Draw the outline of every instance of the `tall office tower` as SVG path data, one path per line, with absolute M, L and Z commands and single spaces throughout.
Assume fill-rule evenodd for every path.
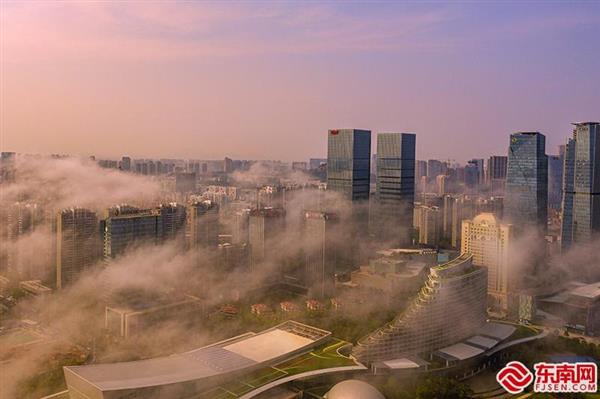
M 418 243 L 433 246 L 438 246 L 441 238 L 442 228 L 442 212 L 438 206 L 432 206 L 422 205 L 415 207 L 414 216 L 414 227 L 418 230 L 419 234 Z
M 305 265 L 302 278 L 303 283 L 309 290 L 309 296 L 320 298 L 324 298 L 333 295 L 334 285 L 334 277 L 336 270 L 336 265 L 342 262 L 344 253 L 339 246 L 339 239 L 334 230 L 338 222 L 338 218 L 335 214 L 317 211 L 304 211 Z
M 94 265 L 101 257 L 101 232 L 99 226 L 99 222 L 95 212 L 87 209 L 79 208 L 70 208 L 60 210 L 56 215 L 56 288 L 61 289 L 73 282 L 87 269 Z
M 573 138 L 568 141 L 565 151 L 564 182 L 563 209 L 562 244 L 563 250 L 568 249 L 573 243 L 584 244 L 590 243 L 595 236 L 600 235 L 600 122 L 583 122 L 581 123 L 574 123 Z
M 427 163 L 427 172 L 428 180 L 430 181 L 434 181 L 437 176 L 442 174 L 446 174 L 447 168 L 447 164 L 442 162 L 438 160 L 428 160 Z
M 370 185 L 371 132 L 367 130 L 350 129 L 328 130 L 327 190 L 331 190 L 340 193 L 344 199 L 354 202 L 369 199 Z
M 255 209 L 250 212 L 249 219 L 249 239 L 251 262 L 251 266 L 252 270 L 256 270 L 259 265 L 275 261 L 278 253 L 279 238 L 285 227 L 285 211 L 280 208 L 264 208 L 260 209 Z
M 556 210 L 560 209 L 562 200 L 562 191 L 564 159 L 557 155 L 548 155 L 548 207 Z
M 249 219 L 250 209 L 243 209 L 236 212 L 234 216 L 232 229 L 233 241 L 234 244 L 248 243 L 249 227 Z
M 507 168 L 508 156 L 491 156 L 487 162 L 487 169 L 486 173 L 487 177 L 487 183 L 490 188 L 491 194 L 500 193 L 504 193 L 507 173 Z
M 219 226 L 219 206 L 213 202 L 207 200 L 203 201 L 194 201 L 187 205 L 186 219 L 186 239 L 188 249 L 209 248 L 216 248 L 218 244 Z
M 180 193 L 187 193 L 196 191 L 196 173 L 192 172 L 178 172 L 175 177 L 176 183 L 175 181 L 176 191 Z
M 518 233 L 529 227 L 537 228 L 541 235 L 545 235 L 547 228 L 548 178 L 548 161 L 545 152 L 545 136 L 538 132 L 520 132 L 511 134 L 508 158 L 506 192 L 504 211 L 505 218 L 508 222 L 513 224 Z
M 371 219 L 371 230 L 380 241 L 393 241 L 398 245 L 406 245 L 410 243 L 411 228 L 414 204 L 415 184 L 415 159 L 416 135 L 405 133 L 379 133 L 377 140 L 377 153 L 376 200 L 373 204 Z
M 503 310 L 507 310 L 509 290 L 515 289 L 510 282 L 517 276 L 511 276 L 509 257 L 512 238 L 512 226 L 503 224 L 491 213 L 482 213 L 471 220 L 462 220 L 462 232 L 461 253 L 467 253 L 473 255 L 473 265 L 486 267 L 488 271 L 488 296 L 492 305 Z
M 168 240 L 180 237 L 180 238 L 184 238 L 184 231 L 186 224 L 186 207 L 181 204 L 175 203 L 161 204 L 158 209 L 160 216 L 162 240 Z
M 130 171 L 131 169 L 131 158 L 127 156 L 123 156 L 121 162 L 121 170 L 126 171 Z
M 161 241 L 162 235 L 162 223 L 160 213 L 156 210 L 141 210 L 130 207 L 113 207 L 108 210 L 109 216 L 102 222 L 104 239 L 104 257 L 105 261 L 109 261 L 123 254 L 129 249 L 138 245 L 154 245 Z

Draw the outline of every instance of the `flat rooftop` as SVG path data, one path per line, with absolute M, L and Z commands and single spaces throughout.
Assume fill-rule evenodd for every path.
M 437 351 L 437 354 L 445 358 L 448 358 L 447 354 L 452 358 L 459 360 L 465 360 L 476 356 L 483 353 L 484 349 L 469 345 L 461 342 L 441 349 Z
M 487 322 L 485 326 L 478 331 L 479 335 L 483 335 L 501 341 L 511 336 L 516 330 L 514 326 L 506 324 L 491 322 Z
M 280 359 L 286 355 L 309 347 L 318 341 L 330 336 L 330 332 L 322 330 L 292 321 L 288 321 L 258 334 L 249 333 L 212 345 L 181 354 L 138 361 L 65 367 L 65 374 L 72 373 L 102 391 L 130 389 L 157 386 L 188 381 L 198 380 L 248 368 Z
M 590 299 L 595 299 L 600 298 L 600 281 L 595 283 L 581 286 L 570 291 L 570 295 L 582 297 Z

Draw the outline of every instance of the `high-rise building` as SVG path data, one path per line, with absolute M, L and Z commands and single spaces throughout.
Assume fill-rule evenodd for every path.
M 476 213 L 476 202 L 473 197 L 461 195 L 457 197 L 451 203 L 452 208 L 451 213 L 451 246 L 455 248 L 460 248 L 462 240 L 462 221 L 474 217 Z
M 462 254 L 461 256 L 445 264 L 432 267 L 423 288 L 406 309 L 392 321 L 361 339 L 353 349 L 353 355 L 362 362 L 371 364 L 375 362 L 408 357 L 431 352 L 474 336 L 486 323 L 486 295 L 487 269 L 472 265 L 472 254 Z
M 548 155 L 548 207 L 556 210 L 560 209 L 562 200 L 563 168 L 564 166 L 564 158 L 559 155 Z
M 380 240 L 388 240 L 393 237 L 397 244 L 404 245 L 409 244 L 414 203 L 415 181 L 415 159 L 416 135 L 405 133 L 379 133 L 377 141 L 377 156 L 376 200 L 373 204 L 371 219 L 371 229 Z
M 32 262 L 31 251 L 25 239 L 47 222 L 46 213 L 40 205 L 35 203 L 17 202 L 1 209 L 4 218 L 0 224 L 0 237 L 3 241 L 0 246 L 1 270 L 21 280 L 41 279 L 45 280 L 53 262 L 49 243 L 39 243 L 35 257 L 35 262 Z
M 600 123 L 595 122 L 574 123 L 573 138 L 568 141 L 565 151 L 563 209 L 562 244 L 563 249 L 568 249 L 572 243 L 584 244 L 591 242 L 594 237 L 600 234 Z
M 260 264 L 274 261 L 278 253 L 277 248 L 280 236 L 284 229 L 285 225 L 285 211 L 280 208 L 262 208 L 251 210 L 249 217 L 249 239 L 251 262 L 251 267 L 254 271 Z
M 219 225 L 219 208 L 217 204 L 207 200 L 208 201 L 195 201 L 188 204 L 186 215 L 186 237 L 187 245 L 189 249 L 207 248 L 211 247 L 216 248 L 218 243 Z
M 548 161 L 545 152 L 545 136 L 538 132 L 520 132 L 511 134 L 508 158 L 506 192 L 504 208 L 504 215 L 508 222 L 513 224 L 518 233 L 528 227 L 535 227 L 543 236 L 547 229 L 548 178 Z
M 233 237 L 232 238 L 234 244 L 248 243 L 249 227 L 249 219 L 250 209 L 243 209 L 236 212 L 234 216 L 233 222 L 232 233 Z
M 433 206 L 420 205 L 415 207 L 414 212 L 414 219 L 413 223 L 419 234 L 418 237 L 418 243 L 433 246 L 437 246 L 442 236 L 442 226 L 443 214 L 439 207 Z
M 509 256 L 512 237 L 512 226 L 503 224 L 491 213 L 482 213 L 471 220 L 463 220 L 462 225 L 461 253 L 470 253 L 473 257 L 473 265 L 486 267 L 488 271 L 488 296 L 494 306 L 506 310 L 508 303 L 508 294 L 511 289 L 511 280 L 516 276 L 511 276 Z
M 87 269 L 94 265 L 101 257 L 101 233 L 98 220 L 96 213 L 90 210 L 81 208 L 69 208 L 59 211 L 56 215 L 56 287 L 60 289 L 73 282 Z
M 328 130 L 327 187 L 328 190 L 334 191 L 339 193 L 346 199 L 350 201 L 369 200 L 370 184 L 371 135 L 369 130 L 348 129 Z
M 161 204 L 158 209 L 160 217 L 162 240 L 167 240 L 177 238 L 184 238 L 184 230 L 186 226 L 186 207 L 181 204 L 175 203 L 168 203 L 166 204 Z
M 474 165 L 476 167 L 477 171 L 477 177 L 478 181 L 477 184 L 480 185 L 484 184 L 485 180 L 484 161 L 484 159 L 473 159 L 469 161 L 468 160 L 468 164 Z
M 465 187 L 468 192 L 472 194 L 476 193 L 478 188 L 480 176 L 479 165 L 473 161 L 469 161 L 464 169 L 464 177 Z
M 103 221 L 104 249 L 104 259 L 108 261 L 121 255 L 128 249 L 137 245 L 154 245 L 162 240 L 162 223 L 160 213 L 156 210 L 142 210 L 131 207 L 124 207 L 118 206 L 108 210 L 109 216 Z
M 305 258 L 305 264 L 303 282 L 309 290 L 309 296 L 320 298 L 324 298 L 333 295 L 335 270 L 338 263 L 342 262 L 343 252 L 338 244 L 338 239 L 335 235 L 334 229 L 338 222 L 338 218 L 335 214 L 317 211 L 304 211 Z
M 498 156 L 494 155 L 489 158 L 487 162 L 486 179 L 489 187 L 492 194 L 500 193 L 504 193 L 506 181 L 507 172 L 507 168 L 508 156 Z
M 447 164 L 441 161 L 432 159 L 427 161 L 427 172 L 428 180 L 430 181 L 434 181 L 437 176 L 442 174 L 446 174 L 447 170 Z

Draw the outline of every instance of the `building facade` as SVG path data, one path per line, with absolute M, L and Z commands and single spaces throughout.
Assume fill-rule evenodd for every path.
M 328 190 L 334 191 L 340 193 L 344 199 L 351 201 L 369 200 L 370 184 L 371 135 L 369 130 L 347 129 L 340 129 L 338 130 L 329 130 L 328 135 L 327 185 Z
M 99 226 L 99 222 L 95 212 L 87 209 L 79 208 L 70 208 L 59 211 L 56 216 L 56 287 L 60 289 L 76 280 L 85 270 L 94 265 L 101 257 L 101 234 Z
M 547 228 L 548 182 L 548 161 L 545 152 L 545 136 L 538 132 L 519 132 L 511 135 L 510 140 L 507 171 L 506 196 L 504 207 L 504 215 L 508 222 L 513 224 L 518 231 L 522 231 L 526 228 L 533 227 L 537 229 L 540 234 L 545 235 Z
M 562 236 L 563 248 L 567 249 L 572 243 L 588 243 L 600 233 L 600 123 L 596 122 L 574 123 L 573 139 L 568 141 L 565 153 L 565 168 L 563 206 L 563 227 Z
M 388 324 L 359 340 L 352 353 L 362 362 L 370 364 L 374 362 L 387 360 L 434 351 L 465 339 L 472 335 L 486 323 L 486 303 L 487 269 L 472 265 L 472 255 L 462 254 L 461 256 L 445 264 L 431 268 L 429 275 L 423 287 L 405 311 Z
M 511 287 L 511 279 L 515 277 L 511 275 L 509 254 L 511 250 L 512 232 L 512 226 L 503 224 L 491 213 L 483 213 L 470 220 L 463 220 L 462 225 L 461 253 L 468 253 L 473 255 L 473 265 L 487 267 L 488 283 L 488 297 L 492 306 L 505 310 L 508 306 L 508 294 Z
M 415 161 L 416 135 L 405 133 L 379 133 L 377 140 L 376 198 L 373 204 L 370 223 L 372 231 L 379 240 L 388 240 L 392 237 L 399 244 L 407 245 L 410 241 L 411 221 L 413 213 L 415 190 Z

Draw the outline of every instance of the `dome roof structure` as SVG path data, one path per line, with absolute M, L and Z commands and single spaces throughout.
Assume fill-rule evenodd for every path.
M 376 388 L 365 382 L 358 380 L 347 380 L 339 383 L 332 387 L 330 391 L 326 395 L 326 399 L 386 399 Z

